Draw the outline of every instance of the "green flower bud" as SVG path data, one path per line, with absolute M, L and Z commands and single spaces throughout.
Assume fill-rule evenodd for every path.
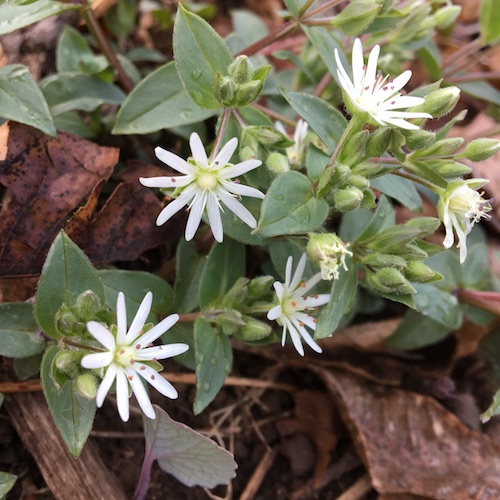
M 70 310 L 63 306 L 56 316 L 56 325 L 57 329 L 61 335 L 65 337 L 74 336 L 80 336 L 86 332 L 86 328 L 84 323 L 79 321 L 75 314 Z
M 434 17 L 436 28 L 440 30 L 444 30 L 452 26 L 455 22 L 460 14 L 462 9 L 461 6 L 455 5 L 449 5 L 451 6 L 446 6 L 440 9 L 435 12 Z
M 461 177 L 470 174 L 472 170 L 470 167 L 462 163 L 449 159 L 445 160 L 429 160 L 425 161 L 425 165 L 440 175 L 445 178 Z
M 367 157 L 378 157 L 385 153 L 390 143 L 392 132 L 390 127 L 382 127 L 374 130 L 369 136 L 366 143 L 365 150 Z
M 249 279 L 244 277 L 240 277 L 231 288 L 224 296 L 222 302 L 223 307 L 236 307 L 244 303 L 247 298 L 248 294 L 248 286 Z
M 336 164 L 334 170 L 333 174 L 330 180 L 333 186 L 344 187 L 348 187 L 347 179 L 351 174 L 351 170 L 349 166 L 342 164 Z
M 352 167 L 352 173 L 362 177 L 366 179 L 366 180 L 375 178 L 390 170 L 394 166 L 389 166 L 379 163 L 364 161 Z
M 358 188 L 362 190 L 366 189 L 370 187 L 370 183 L 365 177 L 358 175 L 352 174 L 347 178 L 346 182 L 349 186 L 353 186 Z
M 470 160 L 476 162 L 482 161 L 489 158 L 497 153 L 500 149 L 500 141 L 495 139 L 485 138 L 480 138 L 472 141 L 467 144 L 465 148 L 464 155 Z
M 420 238 L 424 238 L 432 234 L 437 230 L 440 225 L 439 219 L 435 217 L 416 217 L 411 219 L 403 225 L 407 227 L 418 228 L 421 232 L 415 237 Z
M 275 278 L 271 276 L 261 276 L 251 280 L 248 286 L 248 292 L 249 298 L 259 298 L 268 291 L 272 284 L 275 280 Z
M 252 78 L 254 71 L 253 65 L 252 64 L 248 57 L 244 55 L 240 55 L 232 62 L 228 68 L 228 72 L 230 77 L 235 83 L 240 84 L 248 83 Z
M 412 156 L 416 158 L 421 158 L 437 156 L 448 156 L 452 154 L 461 146 L 464 141 L 463 138 L 446 138 L 438 141 L 426 148 L 416 151 Z
M 239 85 L 236 91 L 234 98 L 234 106 L 244 106 L 249 104 L 257 99 L 263 87 L 263 83 L 259 80 L 253 80 L 249 82 Z
M 60 351 L 56 356 L 54 362 L 54 368 L 63 374 L 70 378 L 77 376 L 80 370 L 80 362 L 83 356 L 81 352 L 75 351 Z
M 91 373 L 87 372 L 78 376 L 76 380 L 76 389 L 80 395 L 89 400 L 95 399 L 97 392 L 97 382 L 95 377 Z
M 215 323 L 221 327 L 223 333 L 228 336 L 232 335 L 242 327 L 246 324 L 242 317 L 242 315 L 239 311 L 230 309 L 216 316 Z
M 435 140 L 435 133 L 422 129 L 417 130 L 403 131 L 406 138 L 406 144 L 409 149 L 414 150 L 419 150 L 427 147 L 431 145 Z
M 246 133 L 250 135 L 255 138 L 257 142 L 267 147 L 272 146 L 283 148 L 293 145 L 293 141 L 276 129 L 276 128 L 268 126 L 250 126 L 246 128 Z
M 364 197 L 363 193 L 360 189 L 355 187 L 350 188 L 337 190 L 334 194 L 334 200 L 335 208 L 341 212 L 345 212 L 355 210 L 359 208 L 360 204 Z
M 356 187 L 353 187 L 345 189 L 339 189 L 334 193 L 333 198 L 335 204 L 335 208 L 340 212 L 348 212 L 352 210 L 356 210 L 359 206 L 363 197 L 363 191 Z
M 384 293 L 394 293 L 400 295 L 414 294 L 417 291 L 414 288 L 400 271 L 394 268 L 390 267 L 386 267 L 379 270 L 375 273 L 378 281 L 381 285 L 390 291 Z
M 375 268 L 393 267 L 399 269 L 403 269 L 407 267 L 407 261 L 402 257 L 398 255 L 386 254 L 381 253 L 377 252 L 378 253 L 372 253 L 362 258 L 362 262 L 365 266 L 369 266 Z
M 376 207 L 376 199 L 374 194 L 371 189 L 365 189 L 363 192 L 363 200 L 361 201 L 360 208 L 365 209 L 372 209 Z
M 346 165 L 351 166 L 362 161 L 365 157 L 365 146 L 367 142 L 369 135 L 369 130 L 362 130 L 351 137 L 343 147 L 338 158 L 339 163 L 342 163 Z
M 248 316 L 244 316 L 244 320 L 246 321 L 246 325 L 237 332 L 236 337 L 243 341 L 257 341 L 267 337 L 272 333 L 272 327 L 268 324 Z
M 100 301 L 96 294 L 91 290 L 87 290 L 80 295 L 77 299 L 75 304 L 73 310 L 78 317 L 83 321 L 87 321 L 95 317 L 95 316 L 101 307 Z
M 408 267 L 405 271 L 405 275 L 408 280 L 420 283 L 423 283 L 436 280 L 436 278 L 439 278 L 439 275 L 426 265 L 422 262 L 418 260 L 410 260 L 408 263 Z
M 268 157 L 266 163 L 267 168 L 272 172 L 276 174 L 279 174 L 290 170 L 290 167 L 288 159 L 286 156 L 276 152 L 272 152 Z
M 430 114 L 435 118 L 439 118 L 451 112 L 457 103 L 460 97 L 460 91 L 457 87 L 451 86 L 429 93 L 425 98 L 425 102 L 412 108 L 411 111 L 422 112 L 426 112 Z
M 222 77 L 218 89 L 216 86 L 216 98 L 226 107 L 233 107 L 235 104 L 235 95 L 237 90 L 237 86 L 230 78 L 226 77 Z
M 323 280 L 339 279 L 339 269 L 341 265 L 347 271 L 348 269 L 345 260 L 347 256 L 353 257 L 353 253 L 347 249 L 349 245 L 343 242 L 336 234 L 330 233 L 309 233 L 309 240 L 305 250 L 311 261 L 319 265 L 321 270 L 321 276 Z

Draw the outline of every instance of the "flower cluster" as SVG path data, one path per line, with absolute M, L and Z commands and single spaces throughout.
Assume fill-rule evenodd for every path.
M 348 248 L 349 244 L 344 243 L 337 235 L 330 233 L 315 234 L 311 233 L 309 236 L 309 241 L 307 247 L 307 253 L 313 262 L 319 264 L 321 271 L 321 279 L 326 280 L 339 279 L 339 269 L 341 265 L 344 270 L 348 270 L 345 260 L 348 256 L 352 258 L 353 254 Z
M 151 309 L 153 295 L 149 291 L 144 298 L 127 332 L 127 314 L 124 294 L 120 291 L 117 301 L 117 326 L 108 329 L 98 322 L 93 321 L 87 322 L 87 328 L 90 333 L 107 351 L 89 354 L 83 357 L 81 363 L 84 368 L 91 369 L 105 369 L 105 373 L 96 395 L 96 404 L 100 408 L 112 385 L 116 381 L 116 396 L 118 411 L 122 420 L 126 422 L 129 418 L 129 384 L 144 414 L 150 418 L 155 420 L 155 413 L 143 382 L 146 381 L 165 396 L 174 399 L 178 397 L 177 390 L 166 380 L 157 374 L 157 370 L 150 365 L 157 365 L 156 360 L 169 358 L 183 353 L 188 350 L 189 346 L 183 343 L 153 346 L 153 342 L 174 325 L 178 320 L 179 316 L 175 314 L 169 316 L 144 334 L 143 329 Z
M 209 223 L 215 239 L 219 242 L 223 242 L 223 230 L 220 212 L 222 203 L 251 228 L 257 227 L 255 217 L 235 198 L 239 196 L 246 196 L 264 199 L 264 194 L 257 189 L 234 182 L 232 178 L 240 176 L 260 166 L 261 160 L 250 159 L 234 165 L 229 163 L 238 145 L 238 138 L 233 138 L 224 145 L 213 161 L 209 162 L 205 149 L 197 133 L 192 133 L 190 137 L 190 143 L 192 158 L 187 161 L 174 154 L 160 147 L 155 148 L 155 154 L 161 161 L 184 175 L 180 176 L 167 176 L 147 178 L 140 178 L 140 182 L 147 187 L 164 188 L 174 190 L 172 194 L 176 199 L 171 202 L 162 210 L 157 219 L 157 225 L 162 225 L 185 206 L 189 206 L 190 212 L 185 232 L 187 242 L 193 238 L 200 224 L 202 216 L 206 210 Z
M 408 83 L 412 74 L 409 69 L 393 79 L 388 76 L 382 77 L 381 73 L 376 71 L 380 49 L 379 45 L 374 46 L 370 53 L 367 65 L 365 66 L 361 41 L 356 38 L 352 52 L 352 81 L 343 66 L 337 49 L 335 49 L 335 57 L 338 69 L 337 75 L 344 92 L 345 105 L 354 116 L 358 116 L 370 124 L 384 126 L 388 124 L 408 130 L 414 130 L 420 128 L 405 120 L 415 118 L 433 118 L 430 114 L 421 112 L 395 111 L 424 103 L 424 98 L 402 95 L 400 91 Z
M 321 274 L 317 273 L 305 282 L 303 278 L 306 262 L 306 254 L 303 254 L 292 278 L 292 271 L 293 259 L 291 255 L 288 259 L 286 266 L 284 283 L 277 281 L 273 284 L 278 302 L 267 314 L 268 320 L 275 320 L 283 327 L 282 336 L 282 345 L 285 345 L 287 331 L 289 332 L 293 345 L 299 354 L 304 356 L 304 349 L 300 337 L 316 352 L 321 353 L 322 349 L 314 340 L 306 328 L 307 325 L 314 333 L 316 326 L 316 321 L 311 314 L 316 307 L 326 304 L 329 300 L 331 294 L 323 294 L 306 296 L 305 294 L 315 286 L 321 279 Z

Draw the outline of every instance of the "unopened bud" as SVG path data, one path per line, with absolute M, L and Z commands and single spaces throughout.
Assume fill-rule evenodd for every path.
M 394 267 L 394 268 L 403 269 L 407 267 L 406 259 L 398 255 L 386 254 L 380 253 L 372 253 L 366 256 L 362 260 L 362 264 L 375 268 Z
M 460 91 L 457 87 L 451 86 L 429 93 L 425 98 L 425 102 L 412 108 L 411 111 L 420 112 L 426 112 L 430 114 L 435 118 L 438 118 L 444 116 L 452 111 L 460 98 Z
M 462 163 L 449 159 L 445 160 L 429 160 L 425 161 L 426 166 L 434 171 L 443 177 L 447 178 L 460 177 L 465 176 L 471 173 L 472 169 L 468 166 Z
M 257 341 L 265 338 L 269 336 L 272 332 L 272 327 L 268 324 L 248 316 L 244 316 L 244 320 L 246 321 L 246 325 L 239 330 L 236 335 L 237 338 L 244 341 Z
M 235 95 L 237 88 L 236 84 L 228 77 L 222 77 L 217 89 L 216 86 L 216 97 L 224 106 L 229 107 L 233 107 L 234 105 Z
M 363 190 L 370 187 L 370 182 L 364 177 L 359 175 L 353 174 L 352 174 L 347 178 L 346 182 L 349 186 L 353 186 Z
M 87 290 L 80 295 L 77 299 L 73 309 L 75 313 L 81 320 L 85 322 L 95 317 L 96 313 L 98 312 L 101 307 L 100 301 L 96 294 L 92 290 Z
M 79 352 L 75 351 L 60 351 L 56 356 L 54 362 L 54 366 L 57 370 L 70 378 L 75 377 L 78 373 L 80 369 L 80 362 L 83 355 Z
M 97 385 L 96 378 L 90 373 L 85 373 L 78 376 L 76 380 L 76 389 L 79 393 L 83 397 L 90 400 L 95 399 L 97 392 Z
M 287 157 L 277 152 L 272 152 L 268 157 L 266 163 L 267 168 L 272 172 L 276 174 L 279 174 L 290 170 L 289 162 Z
M 363 198 L 361 202 L 360 207 L 362 209 L 372 209 L 376 207 L 376 199 L 374 194 L 372 190 L 370 189 L 367 189 L 363 190 Z
M 430 268 L 422 262 L 417 260 L 411 260 L 408 262 L 408 266 L 405 271 L 405 275 L 408 280 L 421 283 L 432 281 L 439 279 L 439 274 L 436 273 Z
M 378 157 L 385 153 L 390 143 L 392 133 L 391 128 L 387 127 L 382 127 L 374 130 L 369 136 L 366 143 L 365 150 L 367 157 Z
M 218 314 L 215 320 L 216 324 L 221 327 L 223 333 L 229 336 L 234 334 L 238 330 L 245 325 L 245 321 L 242 319 L 242 315 L 239 311 L 235 310 L 226 310 L 224 313 Z
M 250 298 L 256 298 L 260 297 L 269 290 L 272 284 L 275 280 L 275 278 L 271 276 L 261 276 L 251 280 L 248 286 L 248 294 Z
M 500 149 L 500 141 L 495 139 L 487 138 L 481 138 L 473 140 L 466 145 L 464 153 L 467 158 L 472 161 L 477 162 L 482 161 L 489 158 L 497 153 Z
M 354 210 L 359 208 L 360 204 L 363 199 L 363 193 L 360 189 L 355 187 L 350 188 L 337 190 L 334 194 L 334 198 L 335 208 L 341 212 L 345 212 Z
M 434 19 L 436 24 L 436 28 L 440 30 L 444 30 L 448 28 L 454 24 L 461 12 L 462 7 L 457 5 L 449 5 L 451 6 L 446 6 L 436 11 L 434 15 Z
M 406 138 L 406 143 L 407 147 L 411 150 L 419 150 L 425 148 L 429 146 L 434 142 L 435 138 L 435 133 L 422 129 L 415 130 L 403 131 Z
M 342 164 L 336 164 L 333 174 L 331 177 L 330 181 L 333 186 L 340 187 L 348 187 L 347 180 L 351 174 L 351 170 L 349 166 Z
M 355 165 L 361 161 L 365 158 L 365 146 L 367 142 L 369 135 L 369 130 L 362 130 L 351 137 L 343 147 L 338 158 L 339 162 L 349 166 Z
M 60 311 L 56 317 L 56 323 L 57 329 L 61 335 L 65 337 L 72 336 L 79 336 L 83 334 L 86 330 L 85 323 L 79 321 L 73 312 L 67 309 L 64 311 Z
M 452 154 L 461 146 L 463 142 L 463 138 L 447 138 L 438 141 L 431 145 L 426 148 L 417 151 L 411 156 L 419 158 L 441 156 L 448 156 Z
M 379 283 L 385 287 L 390 290 L 390 293 L 395 293 L 399 295 L 404 295 L 417 293 L 414 288 L 400 271 L 394 268 L 390 267 L 379 269 L 376 273 Z
M 232 78 L 235 83 L 239 84 L 243 84 L 249 82 L 252 78 L 254 71 L 254 69 L 252 64 L 248 57 L 244 55 L 240 55 L 231 63 L 228 69 L 229 76 Z
M 263 83 L 259 80 L 253 80 L 249 82 L 239 85 L 236 91 L 234 98 L 234 106 L 244 106 L 249 104 L 257 99 L 263 87 Z
M 250 135 L 255 138 L 257 142 L 267 147 L 272 146 L 283 148 L 293 145 L 293 141 L 279 131 L 275 128 L 270 126 L 250 126 L 246 128 L 246 133 Z
M 222 302 L 223 307 L 236 307 L 242 304 L 246 299 L 248 295 L 248 289 L 247 285 L 250 279 L 244 277 L 240 277 L 231 288 L 224 296 Z

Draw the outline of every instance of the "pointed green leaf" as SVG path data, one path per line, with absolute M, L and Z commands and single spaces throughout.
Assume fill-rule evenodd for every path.
M 36 128 L 48 135 L 55 135 L 56 131 L 44 96 L 31 76 L 27 68 L 22 65 L 16 64 L 0 68 L 0 116 L 6 119 L 10 119 Z M 0 8 L 0 19 L 1 17 L 1 6 Z
M 45 342 L 38 332 L 39 328 L 33 313 L 33 305 L 28 303 L 5 303 L 0 305 L 0 355 L 15 358 L 24 358 L 38 354 L 45 350 Z
M 204 108 L 212 109 L 221 107 L 214 94 L 214 89 L 216 74 L 226 75 L 228 68 L 232 61 L 232 57 L 225 43 L 222 39 L 206 21 L 179 5 L 174 26 L 173 43 L 174 55 L 179 76 L 187 92 L 196 103 Z
M 357 239 L 358 242 L 365 242 L 374 238 L 378 233 L 394 226 L 395 224 L 395 212 L 390 202 L 386 196 L 382 196 L 379 200 L 377 207 L 370 221 L 361 234 Z
M 262 204 L 261 215 L 256 231 L 263 236 L 277 236 L 287 234 L 305 233 L 319 228 L 328 216 L 328 203 L 323 199 L 318 199 L 314 197 L 310 181 L 302 173 L 291 171 L 278 176 L 271 185 Z
M 213 488 L 219 484 L 227 484 L 236 475 L 235 471 L 237 466 L 232 454 L 211 440 L 182 423 L 172 420 L 168 414 L 158 406 L 154 405 L 156 419 L 143 418 L 146 444 L 145 463 L 150 467 L 155 458 L 163 470 L 177 478 L 180 482 L 189 487 L 198 486 L 209 488 Z
M 392 175 L 386 175 L 370 181 L 372 187 L 380 191 L 386 195 L 396 200 L 413 212 L 418 212 L 422 210 L 422 202 L 419 194 L 415 187 L 414 183 L 410 180 Z
M 66 381 L 58 390 L 55 386 L 51 376 L 52 367 L 55 357 L 60 350 L 58 346 L 52 346 L 46 352 L 42 361 L 41 376 L 43 391 L 50 411 L 57 427 L 69 451 L 75 458 L 79 456 L 91 430 L 93 424 L 96 408 L 95 400 L 89 400 L 81 396 L 75 391 L 74 382 L 70 380 Z
M 17 477 L 18 476 L 5 472 L 0 472 L 0 498 L 5 498 L 7 494 L 13 487 L 16 481 Z
M 137 85 L 125 100 L 117 116 L 113 134 L 144 134 L 186 125 L 202 121 L 214 115 L 218 111 L 203 109 L 194 102 L 183 87 L 178 75 L 174 62 L 170 62 L 153 72 Z
M 49 251 L 42 270 L 35 301 L 35 316 L 40 326 L 45 333 L 54 338 L 59 338 L 60 334 L 56 328 L 55 317 L 60 307 L 64 304 L 72 306 L 80 294 L 87 290 L 92 290 L 104 304 L 105 298 L 104 289 L 100 278 L 90 261 L 79 248 L 62 230 L 54 241 Z
M 197 415 L 203 411 L 213 400 L 219 391 L 231 369 L 232 363 L 232 351 L 229 337 L 217 330 L 211 327 L 209 323 L 202 318 L 198 318 L 195 324 L 194 330 L 195 348 L 196 372 L 196 393 L 193 408 L 194 414 Z

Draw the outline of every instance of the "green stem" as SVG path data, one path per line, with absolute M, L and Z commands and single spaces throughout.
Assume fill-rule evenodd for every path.
M 353 135 L 359 131 L 362 127 L 364 123 L 359 117 L 353 116 L 347 126 L 337 144 L 335 149 L 328 162 L 325 168 L 326 170 L 333 165 L 342 149 L 342 148 L 351 135 Z
M 314 0 L 307 0 L 299 11 L 298 16 L 300 20 L 310 6 L 316 1 Z
M 219 151 L 221 143 L 224 133 L 226 129 L 228 120 L 231 113 L 231 108 L 224 108 L 219 127 L 217 133 L 213 148 L 209 160 L 209 164 L 214 159 Z
M 278 120 L 281 122 L 291 126 L 296 126 L 296 122 L 264 106 L 257 103 L 252 103 L 252 107 L 260 111 L 273 119 Z
M 291 33 L 296 30 L 298 26 L 295 20 L 286 23 L 282 26 L 279 27 L 271 33 L 246 48 L 238 53 L 235 57 L 239 55 L 245 55 L 249 56 L 257 53 L 264 48 L 268 46 Z
M 435 193 L 438 194 L 444 190 L 438 186 L 431 182 L 413 173 L 407 171 L 401 168 L 397 170 L 391 171 L 390 174 L 398 176 L 418 183 L 426 187 Z
M 90 32 L 92 33 L 102 52 L 115 69 L 117 73 L 118 80 L 125 91 L 129 94 L 133 89 L 133 85 L 108 42 L 97 20 L 94 15 L 88 0 L 85 0 L 83 9 L 82 10 L 82 15 Z
M 343 0 L 331 0 L 311 11 L 305 16 L 301 17 L 301 21 L 304 21 L 321 12 L 340 3 Z
M 83 344 L 75 342 L 63 337 L 59 341 L 64 344 L 67 345 L 78 348 L 80 350 L 85 350 L 94 352 L 98 353 L 103 352 L 105 352 L 105 350 L 97 348 Z
M 242 313 L 247 314 L 267 314 L 269 311 L 273 306 L 273 304 L 265 304 L 261 305 L 257 305 L 242 309 Z

